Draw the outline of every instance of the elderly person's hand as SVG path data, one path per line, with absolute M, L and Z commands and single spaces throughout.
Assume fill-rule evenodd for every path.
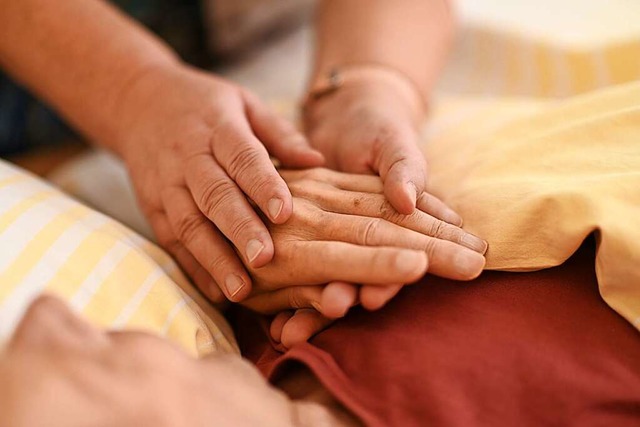
M 265 223 L 283 223 L 291 216 L 293 207 L 291 194 L 270 160 L 270 154 L 279 159 L 282 164 L 295 167 L 319 166 L 323 161 L 322 155 L 310 148 L 305 139 L 292 125 L 269 112 L 256 98 L 244 90 L 215 76 L 179 65 L 167 67 L 158 67 L 138 77 L 120 98 L 120 119 L 122 131 L 115 148 L 127 164 L 141 206 L 155 233 L 160 244 L 172 254 L 204 293 L 215 302 L 223 299 L 220 290 L 232 301 L 240 301 L 251 292 L 251 280 L 243 265 L 258 268 L 270 262 L 274 253 L 273 243 Z M 254 210 L 254 203 L 265 216 L 262 220 Z
M 267 384 L 256 369 L 238 355 L 209 356 L 199 360 L 191 357 L 170 343 L 157 337 L 137 332 L 107 332 L 97 329 L 72 313 L 62 301 L 52 297 L 41 297 L 30 307 L 11 340 L 0 354 L 0 427 L 46 426 L 51 427 L 115 426 L 124 427 L 151 426 L 159 427 L 234 426 L 289 426 L 340 425 L 330 413 L 305 401 L 293 401 Z
M 254 281 L 254 293 L 242 303 L 252 309 L 265 313 L 274 313 L 290 309 L 314 309 L 312 314 L 305 312 L 303 324 L 282 333 L 284 315 L 279 315 L 273 327 L 274 337 L 288 346 L 295 342 L 306 339 L 327 324 L 331 318 L 341 317 L 357 300 L 366 308 L 373 310 L 380 308 L 399 291 L 402 285 L 418 280 L 427 270 L 433 274 L 457 280 L 471 280 L 481 273 L 485 261 L 482 255 L 487 247 L 486 242 L 456 226 L 439 219 L 444 208 L 442 202 L 428 194 L 422 194 L 420 208 L 410 215 L 399 214 L 384 197 L 381 179 L 374 176 L 345 174 L 324 169 L 313 169 L 305 171 L 280 171 L 292 192 L 294 206 L 292 218 L 285 223 L 269 225 L 276 251 L 273 261 L 262 268 L 250 268 Z M 366 285 L 359 289 L 353 283 Z M 299 321 L 292 318 L 293 326 Z
M 386 80 L 364 77 L 315 100 L 311 98 L 304 109 L 305 131 L 313 147 L 323 153 L 330 168 L 353 173 L 375 173 L 384 180 L 384 194 L 397 211 L 409 215 L 420 201 L 420 197 L 426 189 L 427 179 L 427 164 L 417 144 L 419 138 L 418 126 L 423 114 L 414 99 Z M 439 215 L 447 222 L 458 225 L 462 223 L 460 216 L 443 204 Z M 399 76 L 393 76 L 389 79 L 400 79 L 401 83 L 408 84 Z

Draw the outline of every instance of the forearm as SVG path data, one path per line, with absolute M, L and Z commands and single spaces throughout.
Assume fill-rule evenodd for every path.
M 312 81 L 330 71 L 333 67 L 359 63 L 383 64 L 396 69 L 405 75 L 417 85 L 423 97 L 428 97 L 439 72 L 449 47 L 454 27 L 451 6 L 447 0 L 323 0 L 319 7 L 317 22 L 317 42 L 314 69 Z
M 176 59 L 167 47 L 134 22 L 101 0 L 0 0 L 0 66 L 15 78 L 52 106 L 80 131 L 92 140 L 112 148 L 113 141 L 118 140 L 118 101 L 132 81 L 140 78 L 150 69 L 176 63 Z

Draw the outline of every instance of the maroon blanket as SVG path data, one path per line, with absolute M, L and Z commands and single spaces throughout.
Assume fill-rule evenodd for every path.
M 599 296 L 594 271 L 594 246 L 591 241 L 561 267 L 530 273 L 487 272 L 472 283 L 462 283 L 431 277 L 405 290 L 383 310 L 371 314 L 358 308 L 307 344 L 299 346 L 282 355 L 272 348 L 261 328 L 256 326 L 257 318 L 247 312 L 235 313 L 236 328 L 243 353 L 272 379 L 283 373 L 293 361 L 306 364 L 336 398 L 370 426 L 568 426 L 640 426 L 640 333 L 605 305 Z

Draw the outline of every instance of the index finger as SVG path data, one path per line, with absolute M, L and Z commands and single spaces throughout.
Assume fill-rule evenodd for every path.
M 227 125 L 220 129 L 214 137 L 212 150 L 217 161 L 231 178 L 250 199 L 254 201 L 266 216 L 274 223 L 279 224 L 288 220 L 292 213 L 293 207 L 291 194 L 285 182 L 279 174 L 270 159 L 269 154 L 264 146 L 256 137 L 251 130 L 248 123 Z

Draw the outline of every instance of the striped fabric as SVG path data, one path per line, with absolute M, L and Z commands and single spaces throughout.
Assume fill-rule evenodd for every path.
M 564 97 L 640 79 L 640 2 L 633 0 L 549 0 L 506 2 L 499 0 L 458 0 L 463 28 L 450 65 L 445 73 L 442 89 L 448 92 L 482 95 L 545 97 Z
M 195 291 L 167 254 L 135 233 L 109 218 L 88 208 L 34 177 L 4 162 L 0 162 L 0 342 L 8 338 L 31 300 L 42 292 L 50 292 L 59 296 L 97 325 L 115 329 L 128 328 L 142 329 L 165 336 L 196 356 L 212 352 L 235 352 L 236 348 L 232 333 L 224 318 Z

